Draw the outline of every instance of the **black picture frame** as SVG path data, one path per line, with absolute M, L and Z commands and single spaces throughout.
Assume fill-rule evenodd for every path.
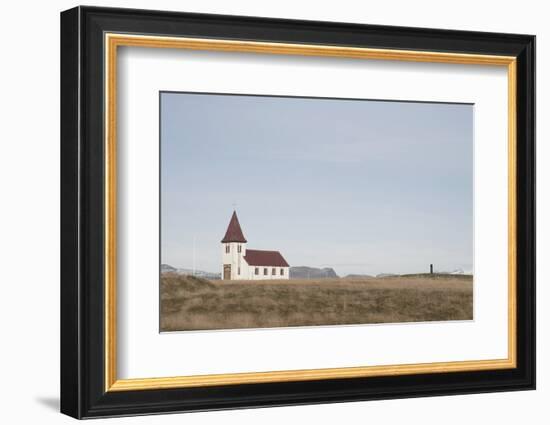
M 61 412 L 76 418 L 82 418 L 322 403 L 535 389 L 535 37 L 531 35 L 474 32 L 229 16 L 93 7 L 78 7 L 61 12 Z M 517 60 L 517 365 L 514 369 L 303 381 L 113 392 L 105 391 L 104 292 L 104 155 L 104 32 L 131 33 L 260 41 L 280 43 L 304 43 L 322 45 L 514 56 Z

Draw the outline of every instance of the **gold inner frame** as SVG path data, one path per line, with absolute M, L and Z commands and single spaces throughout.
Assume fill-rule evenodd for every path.
M 105 188 L 105 377 L 105 391 L 119 391 L 244 384 L 380 376 L 491 370 L 515 368 L 517 364 L 516 351 L 516 262 L 517 244 L 516 221 L 516 96 L 516 57 L 504 56 L 349 47 L 209 39 L 169 37 L 105 33 L 105 41 Z M 117 185 L 116 177 L 117 69 L 117 49 L 121 46 L 240 52 L 385 60 L 502 66 L 507 67 L 508 77 L 508 357 L 504 359 L 463 361 L 315 369 L 163 377 L 118 379 L 116 371 L 117 353 L 116 297 L 117 255 L 116 235 Z

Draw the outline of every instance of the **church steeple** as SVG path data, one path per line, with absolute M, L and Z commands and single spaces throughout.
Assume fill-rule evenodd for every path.
M 237 242 L 242 243 L 246 243 L 247 241 L 244 236 L 235 210 L 233 213 L 226 232 L 221 242 L 224 243 Z

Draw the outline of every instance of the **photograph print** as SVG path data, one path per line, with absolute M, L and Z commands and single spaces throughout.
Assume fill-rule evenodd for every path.
M 474 108 L 473 104 L 180 92 L 160 92 L 160 332 L 186 331 L 473 320 L 473 134 Z

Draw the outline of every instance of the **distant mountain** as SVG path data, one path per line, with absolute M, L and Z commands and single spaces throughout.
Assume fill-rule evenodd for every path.
M 388 277 L 399 276 L 398 274 L 388 273 L 379 273 L 381 274 L 377 274 L 376 277 L 379 278 Z
M 202 278 L 206 279 L 213 280 L 221 279 L 221 273 L 215 273 L 206 271 L 198 270 L 193 271 L 192 269 L 178 268 L 176 273 L 183 275 L 191 275 Z
M 212 280 L 216 280 L 221 279 L 221 273 L 216 273 L 199 270 L 195 270 L 183 268 L 176 268 L 170 265 L 166 264 L 161 264 L 161 273 L 175 273 L 183 275 L 193 275 L 202 278 Z
M 434 273 L 443 274 L 460 275 L 467 274 L 462 268 L 460 268 L 450 271 L 437 271 Z
M 346 279 L 363 278 L 374 278 L 374 276 L 366 274 L 349 274 L 344 277 Z
M 177 272 L 177 269 L 167 264 L 161 264 L 160 271 L 161 269 L 161 273 L 176 272 Z
M 290 267 L 290 279 L 312 279 L 335 278 L 339 278 L 333 268 L 318 268 L 303 266 L 297 266 L 295 267 Z

